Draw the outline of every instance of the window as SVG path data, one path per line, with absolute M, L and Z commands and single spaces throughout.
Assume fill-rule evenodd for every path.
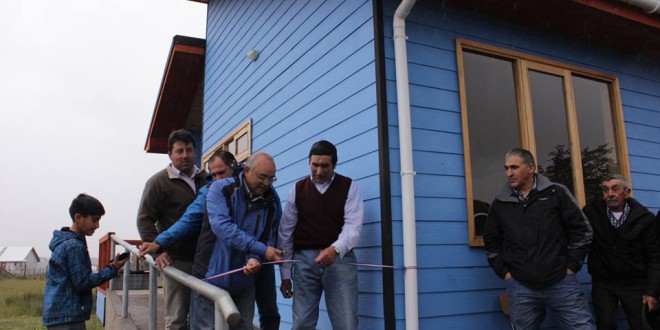
M 457 54 L 465 157 L 469 240 L 470 246 L 482 246 L 484 226 L 490 204 L 506 182 L 503 168 L 504 154 L 513 147 L 524 147 L 535 155 L 539 172 L 553 181 L 564 184 L 572 191 L 580 205 L 591 199 L 600 197 L 599 180 L 608 173 L 620 173 L 629 178 L 628 158 L 617 77 L 520 53 L 465 40 L 457 39 Z
M 235 130 L 224 138 L 206 153 L 203 157 L 202 163 L 206 169 L 207 165 L 209 159 L 213 153 L 219 150 L 225 150 L 231 152 L 235 157 L 238 162 L 244 162 L 251 154 L 251 119 L 249 119 L 242 124 Z

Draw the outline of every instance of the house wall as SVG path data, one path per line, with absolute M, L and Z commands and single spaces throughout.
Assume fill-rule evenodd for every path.
M 336 144 L 339 152 L 337 172 L 353 178 L 359 184 L 365 207 L 365 222 L 360 242 L 356 252 L 360 261 L 380 263 L 380 218 L 378 151 L 372 1 L 211 1 L 208 5 L 208 16 L 203 130 L 203 149 L 205 153 L 248 118 L 252 119 L 252 152 L 263 151 L 273 155 L 277 166 L 276 189 L 283 200 L 298 179 L 309 174 L 307 156 L 312 143 L 324 138 Z M 362 269 L 359 274 L 361 327 L 382 328 L 381 272 Z M 291 300 L 283 300 L 278 291 L 283 328 L 288 328 L 292 319 Z M 318 329 L 331 329 L 323 303 Z M 246 52 L 254 48 L 261 53 L 255 63 L 245 58 Z M 279 273 L 276 280 L 279 287 Z
M 420 329 L 509 329 L 508 321 L 501 311 L 497 298 L 504 290 L 502 281 L 489 269 L 483 248 L 469 248 L 468 241 L 465 177 L 455 42 L 455 38 L 464 38 L 617 75 L 620 81 L 635 198 L 656 212 L 660 206 L 660 63 L 529 29 L 510 23 L 448 7 L 440 1 L 419 0 L 407 20 L 408 51 L 414 159 L 418 250 L 419 310 Z M 385 1 L 384 15 L 386 48 L 388 108 L 390 125 L 392 199 L 395 254 L 395 263 L 403 264 L 401 221 L 397 115 L 392 20 L 398 1 Z M 403 274 L 399 271 L 395 282 L 397 328 L 404 328 L 404 305 Z M 586 293 L 590 293 L 589 276 L 584 269 L 579 275 Z M 552 322 L 548 321 L 543 326 L 552 327 Z

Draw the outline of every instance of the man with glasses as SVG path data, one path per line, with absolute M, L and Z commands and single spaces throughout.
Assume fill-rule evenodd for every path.
M 333 329 L 341 329 L 350 330 L 357 329 L 357 275 L 356 258 L 353 249 L 358 241 L 363 221 L 363 204 L 357 184 L 351 179 L 336 173 L 337 155 L 336 147 L 330 142 L 323 140 L 313 144 L 308 157 L 311 175 L 297 182 L 289 193 L 281 223 L 279 237 L 279 245 L 283 252 L 285 260 L 292 259 L 296 262 L 292 264 L 284 264 L 281 268 L 282 281 L 280 290 L 285 298 L 293 298 L 293 329 L 316 329 L 319 312 L 319 301 L 322 293 L 325 293 L 326 304 Z M 292 279 L 295 286 L 295 292 L 292 288 Z
M 207 200 L 207 209 L 210 228 L 217 238 L 209 261 L 206 277 L 210 283 L 220 287 L 229 292 L 241 316 L 241 324 L 232 329 L 253 329 L 252 322 L 254 316 L 255 294 L 255 281 L 252 275 L 261 268 L 261 263 L 267 261 L 280 261 L 282 252 L 275 248 L 281 212 L 280 199 L 271 184 L 276 180 L 275 174 L 276 168 L 273 159 L 265 153 L 259 152 L 250 156 L 246 162 L 244 171 L 239 175 L 238 182 L 232 177 L 214 182 L 209 189 Z M 220 277 L 213 276 L 243 267 L 243 271 Z M 271 278 L 272 283 L 274 287 L 274 278 Z
M 602 197 L 586 205 L 583 210 L 595 231 L 588 259 L 588 269 L 592 277 L 592 300 L 598 329 L 617 329 L 616 310 L 620 302 L 626 316 L 630 329 L 642 329 L 642 309 L 644 303 L 650 312 L 658 309 L 658 296 L 660 292 L 660 241 L 658 223 L 650 211 L 630 196 L 631 190 L 626 178 L 617 174 L 605 176 L 601 183 Z M 658 324 L 652 329 L 659 329 Z

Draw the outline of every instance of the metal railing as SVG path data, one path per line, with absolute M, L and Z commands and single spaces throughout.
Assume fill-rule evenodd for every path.
M 228 325 L 237 326 L 241 319 L 237 309 L 229 293 L 222 289 L 199 279 L 191 275 L 172 267 L 166 267 L 162 269 L 162 274 L 177 281 L 193 290 L 195 290 L 214 302 L 215 306 L 215 329 L 218 330 L 228 329 Z M 157 270 L 155 262 L 152 257 L 147 255 L 145 258 L 150 267 L 149 285 L 150 305 L 150 319 L 149 330 L 157 330 Z M 124 266 L 123 284 L 122 291 L 122 312 L 121 317 L 128 318 L 128 297 L 130 269 L 130 257 Z M 123 247 L 129 252 L 139 258 L 139 250 L 133 245 L 125 241 L 114 234 L 110 234 L 110 239 Z M 111 256 L 115 256 L 115 244 L 111 244 Z M 114 290 L 114 285 L 112 281 L 110 284 L 110 291 Z

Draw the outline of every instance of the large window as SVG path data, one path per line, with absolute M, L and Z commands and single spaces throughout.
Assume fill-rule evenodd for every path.
M 244 162 L 251 154 L 251 119 L 249 119 L 236 129 L 220 141 L 203 156 L 202 162 L 207 169 L 207 164 L 209 159 L 213 153 L 219 150 L 223 150 L 231 152 L 235 157 L 238 162 Z
M 536 157 L 539 172 L 556 182 L 564 184 L 572 191 L 580 205 L 600 196 L 599 181 L 607 173 L 620 173 L 628 177 L 627 152 L 617 77 L 533 56 L 459 39 L 457 45 L 465 157 L 469 234 L 470 246 L 483 246 L 483 232 L 489 205 L 506 182 L 503 167 L 504 155 L 511 148 L 522 147 L 531 151 Z

